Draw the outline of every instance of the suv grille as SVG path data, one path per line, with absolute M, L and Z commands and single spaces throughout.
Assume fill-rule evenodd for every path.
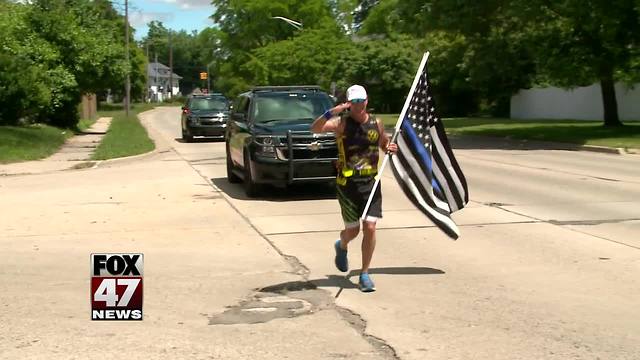
M 319 159 L 334 158 L 336 157 L 337 149 L 322 149 L 315 151 L 311 150 L 299 149 L 294 149 L 293 158 L 296 159 Z
M 287 160 L 291 154 L 289 149 L 290 145 L 293 153 L 293 159 L 320 159 L 335 160 L 337 157 L 337 146 L 335 137 L 332 135 L 314 135 L 308 132 L 295 132 L 291 131 L 286 139 L 283 139 L 285 144 L 281 149 L 282 150 L 281 155 L 284 157 L 283 160 Z
M 207 116 L 200 116 L 199 119 L 202 125 L 209 125 L 220 124 L 226 122 L 226 118 L 221 116 L 215 116 L 211 117 Z

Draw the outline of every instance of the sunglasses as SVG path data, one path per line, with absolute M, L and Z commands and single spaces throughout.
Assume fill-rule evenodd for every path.
M 351 103 L 361 103 L 365 102 L 366 99 L 353 99 L 352 98 Z

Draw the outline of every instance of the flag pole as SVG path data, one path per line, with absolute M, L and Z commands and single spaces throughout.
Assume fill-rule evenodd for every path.
M 416 88 L 420 77 L 427 62 L 430 53 L 427 50 L 423 55 L 419 68 L 415 76 L 410 90 L 396 124 L 394 130 L 390 143 L 394 143 L 398 133 L 410 104 L 412 95 Z M 379 183 L 389 158 L 390 154 L 387 152 L 384 157 L 383 161 L 375 178 L 375 182 L 362 215 L 360 219 L 364 220 L 368 211 L 374 195 Z

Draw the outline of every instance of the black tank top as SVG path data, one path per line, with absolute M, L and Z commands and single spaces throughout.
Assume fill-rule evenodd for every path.
M 337 140 L 339 154 L 338 171 L 350 170 L 361 171 L 365 174 L 377 171 L 379 156 L 379 139 L 380 135 L 376 117 L 370 114 L 368 120 L 364 123 L 359 123 L 348 114 L 340 119 L 345 122 L 343 134 Z

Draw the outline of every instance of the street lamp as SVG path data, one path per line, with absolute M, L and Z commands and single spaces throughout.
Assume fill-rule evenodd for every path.
M 285 22 L 294 27 L 298 30 L 301 30 L 303 26 L 303 24 L 301 23 L 285 17 L 279 16 L 274 16 L 276 17 L 272 17 L 272 19 L 277 19 L 285 21 Z

